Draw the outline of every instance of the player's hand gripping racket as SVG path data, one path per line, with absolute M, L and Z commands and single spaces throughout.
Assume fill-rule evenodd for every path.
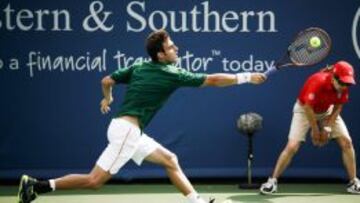
M 271 74 L 284 67 L 291 66 L 299 67 L 302 66 L 309 66 L 318 63 L 324 59 L 329 53 L 331 49 L 331 39 L 327 32 L 320 28 L 312 27 L 298 33 L 294 40 L 288 47 L 286 54 L 279 60 L 275 64 L 275 66 L 273 66 L 264 73 L 267 77 Z

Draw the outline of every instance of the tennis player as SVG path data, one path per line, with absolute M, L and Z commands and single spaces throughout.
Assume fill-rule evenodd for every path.
M 305 142 L 307 131 L 311 128 L 311 136 L 313 144 L 320 147 L 325 145 L 330 138 L 336 140 L 342 151 L 343 162 L 350 180 L 347 186 L 347 192 L 351 193 L 360 194 L 360 182 L 356 175 L 356 162 L 354 149 L 350 135 L 344 122 L 340 115 L 344 104 L 348 102 L 349 90 L 349 86 L 355 85 L 354 72 L 353 67 L 348 63 L 344 61 L 339 61 L 329 68 L 320 71 L 310 76 L 304 85 L 300 93 L 293 109 L 293 116 L 288 139 L 288 143 L 278 159 L 272 175 L 266 183 L 262 184 L 260 191 L 263 194 L 271 194 L 278 191 L 277 180 L 290 163 L 293 157 L 298 150 L 302 142 Z
M 39 181 L 27 175 L 23 175 L 19 187 L 19 203 L 28 203 L 32 201 L 40 194 L 57 190 L 83 188 L 90 189 L 98 189 L 115 174 L 131 159 L 139 165 L 145 160 L 160 165 L 164 167 L 171 181 L 182 194 L 187 197 L 189 203 L 205 203 L 206 201 L 200 197 L 183 172 L 177 160 L 177 156 L 146 134 L 144 130 L 155 114 L 165 103 L 173 92 L 180 87 L 187 86 L 193 87 L 208 86 L 222 87 L 246 83 L 259 84 L 265 82 L 266 78 L 262 73 L 212 74 L 191 73 L 174 65 L 178 58 L 178 48 L 171 39 L 168 33 L 162 29 L 150 34 L 146 42 L 146 49 L 152 60 L 151 62 L 146 62 L 118 70 L 102 79 L 102 91 L 104 97 L 100 104 L 101 113 L 106 113 L 110 112 L 110 105 L 113 101 L 112 88 L 117 84 L 127 84 L 127 90 L 120 111 L 110 124 L 107 131 L 108 145 L 102 153 L 91 171 L 87 174 L 72 174 L 62 177 L 43 181 Z

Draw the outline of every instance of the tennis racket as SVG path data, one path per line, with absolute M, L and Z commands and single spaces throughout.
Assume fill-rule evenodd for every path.
M 298 33 L 292 43 L 288 47 L 287 51 L 282 58 L 275 63 L 275 66 L 273 66 L 264 73 L 267 77 L 271 74 L 284 67 L 293 66 L 297 67 L 306 66 L 310 66 L 318 63 L 324 59 L 329 53 L 331 49 L 331 39 L 327 32 L 320 28 L 315 27 L 311 27 Z

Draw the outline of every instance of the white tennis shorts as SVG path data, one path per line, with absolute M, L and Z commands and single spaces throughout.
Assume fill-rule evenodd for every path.
M 108 145 L 102 153 L 97 161 L 97 165 L 104 170 L 109 172 L 111 174 L 116 174 L 131 158 L 137 165 L 141 165 L 144 159 L 157 149 L 161 145 L 153 139 L 149 137 L 144 133 L 141 134 L 139 127 L 121 118 L 117 118 L 112 120 L 108 128 L 107 134 L 108 140 Z
M 297 101 L 294 106 L 293 111 L 293 115 L 289 134 L 288 138 L 290 139 L 294 139 L 300 141 L 305 141 L 306 139 L 307 132 L 309 131 L 310 125 L 308 120 L 304 109 L 302 105 Z M 339 138 L 337 137 L 343 136 L 347 137 L 350 141 L 351 139 L 348 130 L 343 120 L 340 115 L 336 118 L 334 126 L 332 126 L 332 132 L 330 135 L 330 139 Z M 316 114 L 316 120 L 320 120 L 331 114 L 332 110 L 333 110 L 333 106 L 331 106 L 327 111 L 327 112 L 319 114 Z

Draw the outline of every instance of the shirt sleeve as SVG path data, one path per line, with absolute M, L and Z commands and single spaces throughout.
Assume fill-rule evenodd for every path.
M 131 75 L 134 68 L 133 66 L 129 66 L 131 67 L 122 68 L 117 70 L 110 75 L 110 77 L 117 83 L 115 84 L 121 83 L 125 83 L 125 84 L 129 83 L 130 79 L 131 79 Z
M 306 81 L 306 82 L 303 87 L 298 98 L 302 104 L 307 104 L 311 106 L 313 106 L 315 103 L 317 99 L 317 95 L 320 90 L 321 85 L 321 81 L 313 80 L 309 79 L 311 80 Z
M 201 86 L 204 82 L 206 78 L 207 74 L 201 73 L 193 73 L 184 69 L 181 69 L 181 67 L 178 73 L 179 86 L 197 87 Z

